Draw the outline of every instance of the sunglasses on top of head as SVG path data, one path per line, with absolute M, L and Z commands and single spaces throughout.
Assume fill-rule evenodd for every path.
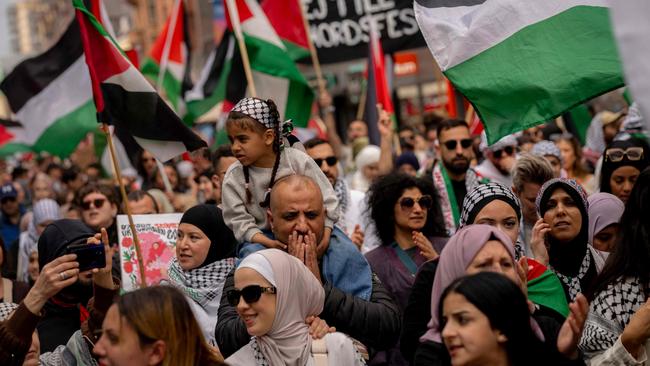
M 424 195 L 416 199 L 409 197 L 402 198 L 399 202 L 401 208 L 405 210 L 409 210 L 413 208 L 416 203 L 418 203 L 422 209 L 427 210 L 431 208 L 433 203 L 433 198 L 429 195 Z
M 509 156 L 511 156 L 513 155 L 515 151 L 515 147 L 511 146 L 507 146 L 502 149 L 501 149 L 494 151 L 493 150 L 493 154 L 494 158 L 499 159 L 503 156 L 504 153 Z
M 470 139 L 462 139 L 460 140 L 449 140 L 444 142 L 443 145 L 449 150 L 455 150 L 459 142 L 463 149 L 467 149 L 471 146 L 473 141 Z
M 629 161 L 640 161 L 643 157 L 643 147 L 630 147 L 625 150 L 621 148 L 611 148 L 605 151 L 606 160 L 613 162 L 618 162 L 622 161 L 626 156 Z
M 249 285 L 240 290 L 236 289 L 230 290 L 227 294 L 227 299 L 230 305 L 236 307 L 239 303 L 241 296 L 244 300 L 247 304 L 252 304 L 258 301 L 261 297 L 262 293 L 276 294 L 277 290 L 275 286 L 265 287 L 258 285 Z
M 323 162 L 326 162 L 330 167 L 336 165 L 338 161 L 337 157 L 333 156 L 328 156 L 330 157 L 322 158 L 315 158 L 313 159 L 316 164 L 320 167 L 321 167 Z
M 102 198 L 97 199 L 84 201 L 81 204 L 82 209 L 85 210 L 89 210 L 91 206 L 91 204 L 96 208 L 98 209 L 102 207 L 106 201 L 106 199 Z

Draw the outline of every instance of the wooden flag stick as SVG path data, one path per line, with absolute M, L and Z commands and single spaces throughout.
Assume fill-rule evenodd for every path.
M 241 29 L 240 19 L 239 16 L 237 6 L 233 0 L 227 0 L 226 3 L 234 31 L 236 37 L 238 42 L 238 46 L 241 54 L 245 73 L 246 76 L 251 97 L 257 97 L 257 93 L 256 90 L 250 65 L 249 57 Z
M 326 86 L 325 81 L 323 77 L 319 59 L 315 48 L 312 41 L 310 34 L 309 22 L 307 18 L 307 12 L 306 5 L 302 4 L 302 0 L 294 0 L 297 1 L 300 8 L 306 37 L 314 69 L 317 79 L 318 86 L 319 88 L 319 92 L 322 92 L 326 90 Z
M 121 172 L 117 158 L 110 129 L 106 123 L 102 123 L 102 129 L 106 135 L 115 176 L 118 181 L 122 198 L 127 216 L 130 228 L 133 236 L 136 252 L 138 259 L 138 266 L 141 282 L 141 288 L 147 287 L 146 280 L 139 239 L 136 231 L 128 201 L 125 187 L 122 178 Z

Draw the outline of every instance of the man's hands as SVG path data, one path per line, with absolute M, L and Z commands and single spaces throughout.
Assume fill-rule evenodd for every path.
M 251 241 L 257 243 L 261 244 L 267 248 L 274 249 L 272 248 L 283 250 L 287 250 L 287 245 L 286 245 L 278 240 L 270 239 L 260 232 L 260 233 L 255 234 L 251 239 Z
M 302 261 L 318 280 L 322 283 L 318 261 L 316 235 L 311 231 L 306 234 L 300 234 L 296 231 L 293 231 L 289 237 L 288 242 L 288 253 Z

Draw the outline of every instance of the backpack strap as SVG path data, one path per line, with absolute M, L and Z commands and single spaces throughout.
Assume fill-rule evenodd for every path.
M 311 353 L 313 357 L 314 361 L 314 366 L 328 366 L 327 347 L 326 340 L 322 338 L 317 340 L 312 340 L 311 347 Z

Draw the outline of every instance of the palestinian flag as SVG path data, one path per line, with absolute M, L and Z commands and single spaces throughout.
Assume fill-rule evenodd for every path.
M 293 60 L 299 60 L 310 56 L 308 41 L 308 36 L 304 26 L 300 0 L 264 0 L 261 4 L 262 9 L 284 45 L 287 52 Z
M 369 143 L 380 146 L 380 136 L 377 124 L 379 117 L 377 108 L 377 104 L 381 104 L 383 109 L 390 114 L 395 122 L 394 108 L 391 97 L 391 92 L 387 78 L 387 70 L 384 60 L 384 55 L 379 35 L 375 28 L 371 26 L 368 58 L 367 65 L 367 82 L 365 112 L 365 120 L 368 127 Z
M 157 38 L 152 47 L 148 57 L 144 61 L 142 67 L 142 73 L 150 79 L 172 104 L 177 112 L 181 115 L 185 114 L 184 93 L 192 88 L 190 69 L 189 34 L 187 28 L 187 18 L 182 0 L 176 0 L 176 5 L 172 11 L 162 31 Z M 163 75 L 159 73 L 163 68 Z
M 37 152 L 45 151 L 61 157 L 66 157 L 72 153 L 78 144 L 88 133 L 97 129 L 95 113 L 91 98 L 91 85 L 84 60 L 78 25 L 73 21 L 54 46 L 42 54 L 24 61 L 17 65 L 0 84 L 0 89 L 5 95 L 16 120 L 20 121 L 23 126 L 8 126 L 6 130 L 14 136 L 7 148 L 12 151 L 32 149 Z
M 284 118 L 293 120 L 295 127 L 305 127 L 310 117 L 313 98 L 313 93 L 306 80 L 300 72 L 284 44 L 279 37 L 256 0 L 225 0 L 237 6 L 239 18 L 239 27 L 242 31 L 250 61 L 258 98 L 273 99 L 278 107 L 280 115 Z M 228 15 L 229 28 L 233 26 Z
M 417 21 L 429 48 L 441 69 L 454 85 L 474 106 L 484 124 L 489 143 L 495 142 L 504 136 L 533 126 L 554 118 L 582 102 L 624 85 L 622 68 L 611 28 L 606 0 L 415 0 L 414 8 Z
M 188 150 L 192 151 L 205 146 L 207 144 L 186 127 L 179 118 L 159 96 L 140 72 L 135 68 L 95 17 L 85 6 L 82 0 L 73 0 L 80 31 L 93 92 L 94 103 L 99 121 L 114 125 L 119 130 L 128 131 L 141 147 L 149 151 L 161 161 L 166 161 Z

